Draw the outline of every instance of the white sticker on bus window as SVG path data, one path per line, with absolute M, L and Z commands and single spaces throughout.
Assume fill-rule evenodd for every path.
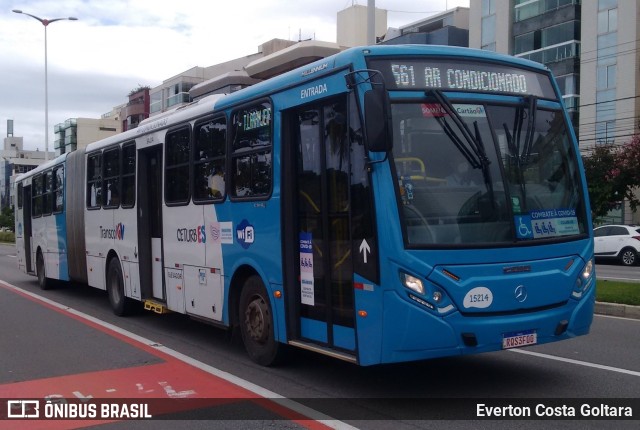
M 575 209 L 550 209 L 546 210 L 536 210 L 524 215 L 516 215 L 514 219 L 518 239 L 524 239 L 554 237 L 579 234 L 580 230 Z
M 492 291 L 485 287 L 475 287 L 466 294 L 462 305 L 466 308 L 488 308 L 492 304 L 493 300 L 493 296 Z
M 484 118 L 486 117 L 486 113 L 483 105 L 471 104 L 453 104 L 453 106 L 456 111 L 461 117 Z
M 301 304 L 315 306 L 314 287 L 313 262 L 313 254 L 312 233 L 300 232 L 299 237 L 300 276 L 301 298 Z

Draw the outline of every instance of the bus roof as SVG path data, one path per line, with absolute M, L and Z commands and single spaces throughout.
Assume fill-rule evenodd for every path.
M 216 109 L 224 109 L 242 103 L 251 99 L 270 94 L 313 78 L 315 72 L 336 69 L 349 66 L 355 62 L 366 58 L 392 56 L 405 57 L 429 55 L 483 61 L 507 63 L 513 66 L 532 69 L 538 72 L 548 73 L 549 69 L 545 65 L 528 60 L 494 52 L 471 48 L 434 45 L 417 45 L 381 45 L 354 47 L 274 77 L 228 95 L 216 104 Z

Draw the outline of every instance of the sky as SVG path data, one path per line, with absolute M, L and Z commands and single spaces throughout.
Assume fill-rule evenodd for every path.
M 206 67 L 258 52 L 258 46 L 274 38 L 294 40 L 311 38 L 335 43 L 337 12 L 354 4 L 367 5 L 367 0 L 328 0 L 312 1 L 290 0 L 219 0 L 213 1 L 191 0 L 169 1 L 147 0 L 126 1 L 116 0 L 0 0 L 0 139 L 7 137 L 7 119 L 14 120 L 14 136 L 24 138 L 24 149 L 45 150 L 45 120 L 44 25 L 29 16 L 11 12 L 15 9 L 46 19 L 77 17 L 77 21 L 64 20 L 50 24 L 47 28 L 49 150 L 53 151 L 54 134 L 53 127 L 69 118 L 99 118 L 113 108 L 128 101 L 127 96 L 132 89 L 142 86 L 156 87 L 166 80 L 196 66 Z M 469 0 L 376 0 L 376 7 L 388 10 L 387 27 L 400 27 L 456 6 L 469 6 Z

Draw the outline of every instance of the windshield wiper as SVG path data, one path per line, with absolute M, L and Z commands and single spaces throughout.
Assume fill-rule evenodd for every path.
M 534 95 L 525 99 L 528 105 L 526 109 L 528 110 L 527 121 L 527 128 L 523 145 L 521 145 L 521 137 L 524 115 L 524 108 L 519 106 L 516 111 L 516 115 L 514 119 L 513 134 L 509 130 L 507 124 L 503 122 L 503 127 L 505 131 L 509 149 L 515 159 L 518 166 L 525 165 L 528 163 L 533 147 L 533 143 L 535 132 L 535 123 L 537 108 L 537 99 Z
M 475 137 L 471 132 L 464 121 L 444 94 L 439 90 L 426 91 L 429 96 L 429 92 L 443 108 L 456 125 L 467 143 L 465 147 L 446 121 L 440 117 L 441 124 L 447 124 L 443 128 L 449 136 L 448 128 L 455 136 L 454 141 L 463 154 L 467 157 L 472 167 L 481 169 L 486 187 L 489 194 L 491 203 L 495 210 L 495 203 L 493 184 L 489 167 L 491 162 L 487 156 L 485 147 L 477 120 L 472 124 L 474 125 Z
M 516 115 L 514 122 L 513 135 L 509 130 L 507 124 L 503 122 L 508 147 L 516 164 L 518 179 L 520 186 L 521 194 L 526 206 L 526 190 L 524 174 L 524 168 L 528 163 L 533 147 L 533 143 L 535 132 L 535 123 L 537 107 L 537 98 L 534 96 L 524 98 L 528 105 L 527 129 L 524 142 L 521 150 L 521 135 L 524 116 L 524 108 L 520 105 L 516 111 Z
M 443 108 L 459 129 L 467 145 L 465 146 L 459 137 L 453 131 L 446 121 L 442 121 L 446 124 L 445 131 L 449 136 L 449 132 L 456 136 L 453 139 L 457 146 L 462 145 L 461 151 L 469 161 L 472 167 L 486 170 L 490 162 L 486 154 L 485 147 L 483 142 L 476 122 L 474 123 L 475 131 L 475 137 L 471 132 L 464 121 L 460 116 L 448 99 L 440 90 L 431 90 L 426 93 L 432 96 Z

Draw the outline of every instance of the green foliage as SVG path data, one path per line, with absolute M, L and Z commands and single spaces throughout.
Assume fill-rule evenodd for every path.
M 596 300 L 603 302 L 633 305 L 640 305 L 640 284 L 636 283 L 602 280 L 597 281 Z
M 594 218 L 603 217 L 619 202 L 626 198 L 629 202 L 633 211 L 640 205 L 640 200 L 635 196 L 634 191 L 640 184 L 640 169 L 636 166 L 640 166 L 640 136 L 636 135 L 628 142 L 620 146 L 608 145 L 597 145 L 589 156 L 585 156 L 583 160 L 591 204 L 591 208 Z
M 15 234 L 12 232 L 0 232 L 0 242 L 8 242 L 15 243 Z
M 0 215 L 0 228 L 5 227 L 11 228 L 13 230 L 15 223 L 14 212 L 12 208 L 8 207 L 4 207 L 1 212 Z
M 131 96 L 136 93 L 143 90 L 148 90 L 152 89 L 149 87 L 151 86 L 145 85 L 144 86 L 139 84 L 138 87 L 137 87 L 133 89 L 129 92 L 128 96 Z

